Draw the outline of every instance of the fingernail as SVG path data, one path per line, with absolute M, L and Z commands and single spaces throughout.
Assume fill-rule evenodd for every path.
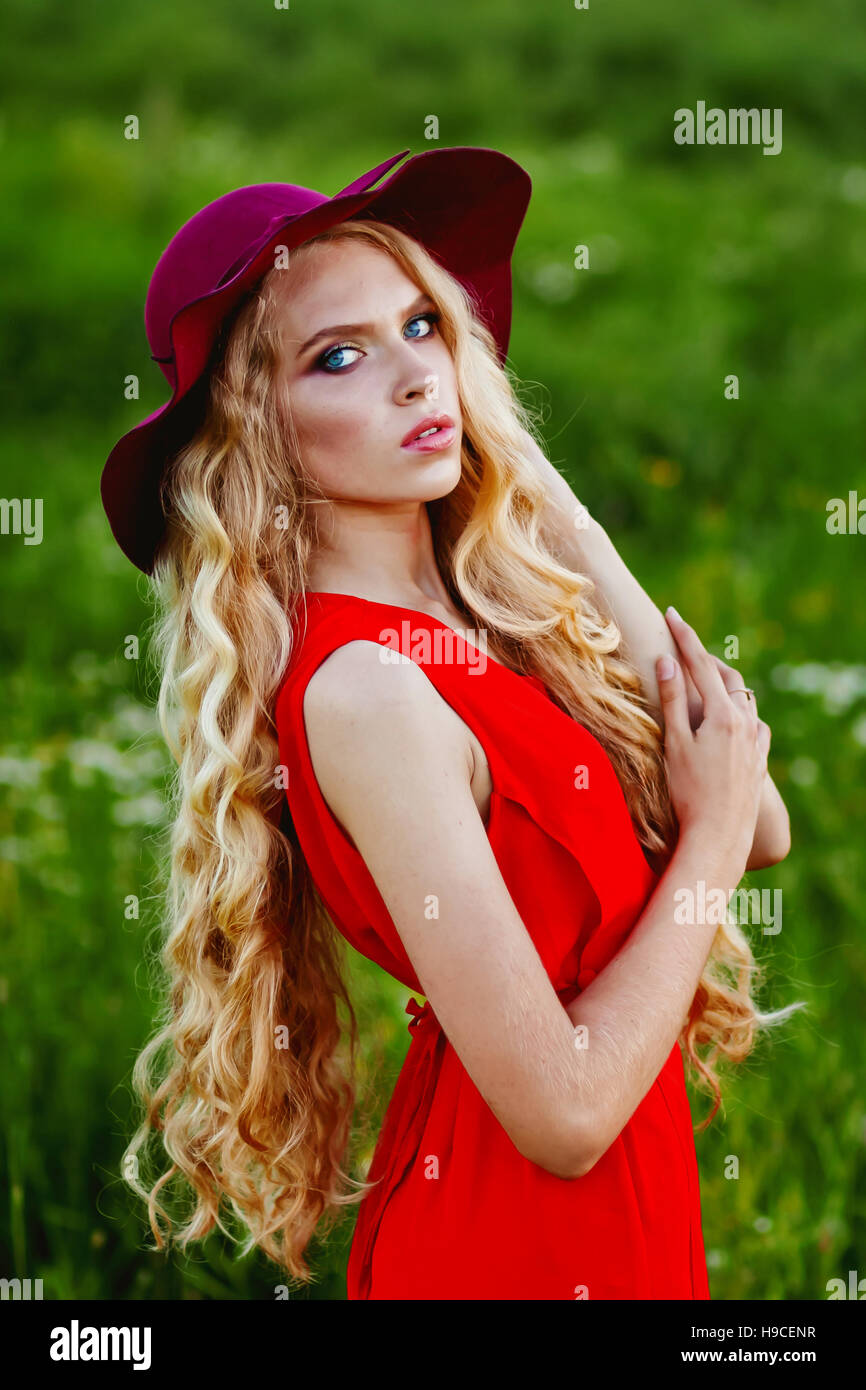
M 662 680 L 667 680 L 672 678 L 674 673 L 674 664 L 673 660 L 669 655 L 665 654 L 659 659 L 657 671 L 658 678 Z
M 676 608 L 671 605 L 666 609 L 667 614 L 671 614 L 677 620 L 681 622 L 683 621 L 681 617 Z

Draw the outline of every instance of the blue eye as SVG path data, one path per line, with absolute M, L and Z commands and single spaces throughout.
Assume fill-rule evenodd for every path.
M 414 317 L 408 322 L 425 321 L 430 323 L 432 333 L 432 328 L 439 320 L 440 316 L 438 313 L 428 312 Z M 425 334 L 424 337 L 431 336 L 431 334 Z
M 353 363 L 334 366 L 329 366 L 329 359 L 335 354 L 346 352 L 357 352 L 361 351 L 349 343 L 341 343 L 324 352 L 316 361 L 315 368 L 323 370 L 328 374 L 337 374 L 346 370 L 346 366 L 354 365 Z M 427 312 L 413 317 L 409 323 L 425 320 L 430 323 L 430 332 L 423 335 L 412 335 L 422 340 L 433 335 L 434 326 L 440 319 L 439 313 Z

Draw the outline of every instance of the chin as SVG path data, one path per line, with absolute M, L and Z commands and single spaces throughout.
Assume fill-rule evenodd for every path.
M 456 488 L 463 472 L 459 455 L 456 460 L 451 460 L 444 456 L 437 461 L 438 466 L 431 465 L 421 481 L 425 501 L 432 501 L 448 495 Z

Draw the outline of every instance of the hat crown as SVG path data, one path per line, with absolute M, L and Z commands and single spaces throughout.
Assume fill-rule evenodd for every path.
M 158 261 L 150 281 L 145 304 L 145 328 L 153 357 L 157 359 L 171 386 L 175 387 L 170 334 L 171 319 L 186 305 L 205 296 L 234 278 L 267 242 L 282 223 L 288 223 L 324 203 L 365 192 L 410 152 L 405 149 L 361 175 L 331 199 L 313 189 L 289 183 L 268 183 L 251 185 L 230 191 L 200 209 L 173 236 Z
M 202 208 L 176 232 L 156 264 L 148 289 L 145 307 L 145 328 L 154 358 L 169 358 L 172 350 L 169 330 L 172 319 L 184 306 L 212 292 L 238 272 L 267 241 L 281 222 L 288 222 L 328 200 L 315 190 L 292 184 L 272 183 L 247 186 L 231 191 Z

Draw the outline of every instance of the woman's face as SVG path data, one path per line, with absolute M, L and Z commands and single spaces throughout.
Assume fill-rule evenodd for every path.
M 367 243 L 348 239 L 302 247 L 282 274 L 280 294 L 284 360 L 279 383 L 288 395 L 304 468 L 331 500 L 364 501 L 383 504 L 429 501 L 450 494 L 460 479 L 462 425 L 454 366 L 450 351 L 439 334 L 435 306 L 389 254 Z M 432 436 L 436 449 L 428 453 L 403 447 L 403 438 L 426 417 L 448 415 L 455 425 L 450 438 Z

